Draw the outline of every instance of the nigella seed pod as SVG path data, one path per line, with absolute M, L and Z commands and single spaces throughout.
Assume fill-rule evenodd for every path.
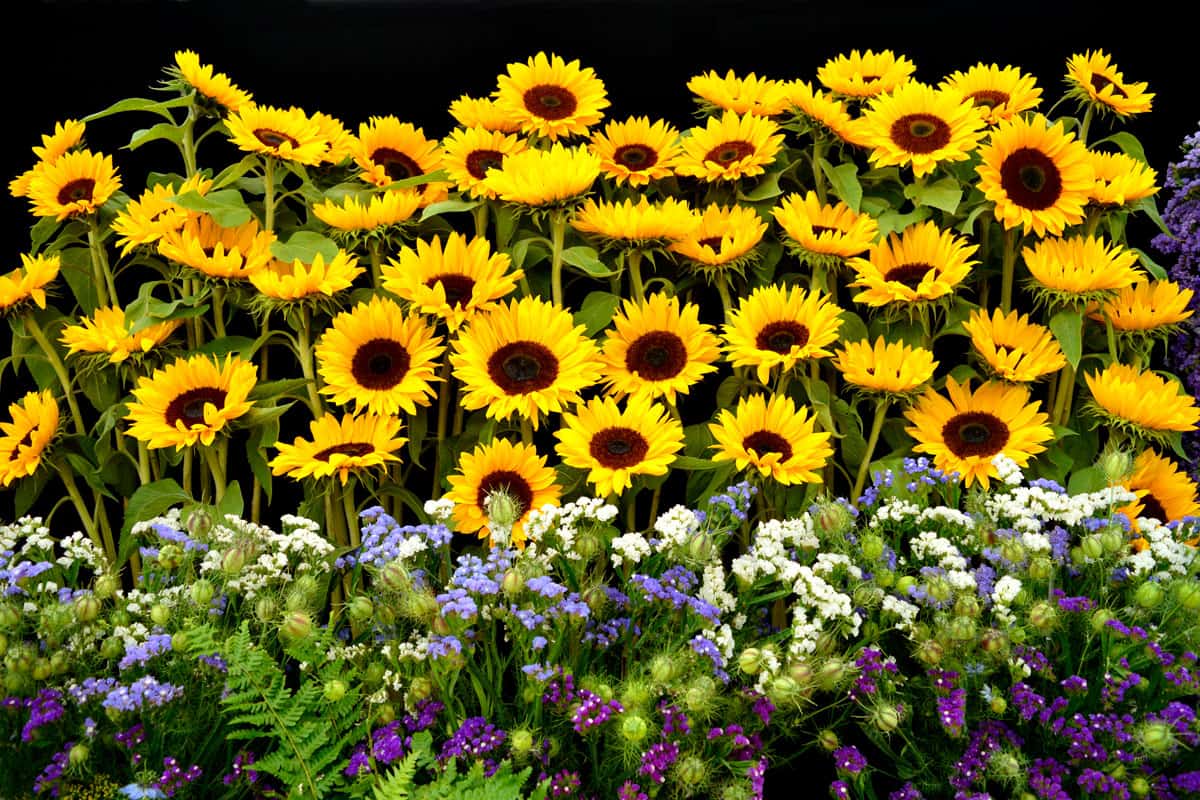
M 992 712 L 998 715 L 1003 715 L 1007 709 L 1008 704 L 1005 698 L 999 694 L 995 694 L 989 702 L 989 707 Z
M 1007 539 L 1001 547 L 1000 552 L 1001 557 L 1014 564 L 1020 564 L 1024 563 L 1026 555 L 1026 549 L 1020 542 L 1015 539 Z
M 189 634 L 185 631 L 177 631 L 172 637 L 171 642 L 172 650 L 179 652 L 186 652 L 190 641 Z
M 1081 545 L 1084 554 L 1087 558 L 1095 560 L 1100 558 L 1104 555 L 1105 549 L 1101 537 L 1097 534 L 1091 534 L 1083 538 Z
M 352 622 L 361 623 L 368 621 L 374 613 L 374 605 L 368 597 L 361 595 L 356 595 L 347 606 L 346 612 L 348 617 Z
M 207 509 L 199 508 L 192 511 L 188 516 L 185 526 L 190 536 L 195 537 L 204 537 L 211 529 L 213 524 L 213 520 L 212 516 Z
M 901 719 L 900 710 L 894 705 L 885 703 L 881 703 L 872 710 L 870 719 L 873 725 L 879 730 L 884 733 L 890 733 L 896 730 L 899 726 Z
M 179 567 L 183 560 L 184 554 L 182 549 L 177 544 L 166 544 L 161 547 L 157 559 L 158 565 L 168 570 L 175 569 Z
M 799 702 L 803 698 L 801 686 L 792 678 L 787 675 L 778 675 L 767 684 L 767 695 L 772 703 L 780 707 Z
M 955 616 L 950 622 L 948 629 L 948 634 L 951 639 L 956 642 L 964 642 L 973 641 L 977 634 L 977 626 L 974 620 L 968 617 Z
M 423 676 L 418 676 L 411 681 L 409 688 L 409 693 L 412 699 L 417 702 L 430 698 L 433 694 L 433 685 L 431 680 Z
M 525 728 L 519 728 L 512 731 L 509 737 L 509 743 L 510 751 L 514 758 L 522 759 L 529 755 L 533 748 L 534 737 L 531 731 Z
M 510 567 L 505 573 L 501 581 L 501 588 L 505 595 L 511 597 L 516 595 L 524 588 L 525 582 L 519 570 Z
M 1090 626 L 1093 633 L 1099 633 L 1104 630 L 1108 622 L 1115 618 L 1114 614 L 1106 608 L 1099 608 L 1092 613 L 1090 619 Z
M 82 766 L 87 760 L 90 754 L 89 748 L 83 743 L 74 745 L 69 751 L 68 756 L 68 764 L 72 767 L 78 768 Z
M 34 680 L 39 682 L 47 680 L 52 674 L 52 668 L 48 658 L 36 658 L 32 671 L 32 676 Z
M 323 698 L 329 702 L 337 702 L 344 698 L 348 688 L 344 681 L 336 679 L 325 682 L 323 689 Z
M 93 591 L 96 597 L 102 600 L 107 599 L 114 595 L 119 586 L 119 582 L 116 576 L 106 573 L 99 576 L 95 581 Z
M 386 673 L 386 667 L 382 662 L 374 661 L 368 664 L 364 672 L 363 677 L 364 682 L 370 687 L 376 687 L 381 683 Z
M 993 755 L 989 767 L 993 774 L 1002 781 L 1014 781 L 1022 776 L 1022 769 L 1019 760 L 1010 752 L 1004 751 Z
M 716 545 L 711 535 L 706 532 L 699 532 L 690 537 L 686 546 L 685 560 L 694 565 L 700 565 L 707 564 L 713 557 L 717 550 Z
M 76 619 L 82 623 L 89 623 L 94 621 L 98 618 L 101 608 L 101 603 L 94 595 L 82 595 L 75 601 L 74 608 Z
M 814 525 L 819 536 L 823 539 L 829 539 L 843 536 L 853 527 L 854 519 L 850 512 L 842 503 L 826 498 L 817 502 L 817 508 L 813 517 Z M 880 555 L 869 556 L 873 560 Z M 866 552 L 864 547 L 864 556 Z
M 872 562 L 876 561 L 882 557 L 884 550 L 884 541 L 878 534 L 865 534 L 860 541 L 860 546 L 864 557 L 867 561 Z
M 627 711 L 649 707 L 657 698 L 657 694 L 649 682 L 636 679 L 630 679 L 625 682 L 620 693 L 620 702 Z
M 190 588 L 190 596 L 193 603 L 201 608 L 207 608 L 215 595 L 215 588 L 211 582 L 202 578 L 195 581 Z
M 1039 600 L 1030 607 L 1028 615 L 1028 620 L 1031 625 L 1042 634 L 1048 634 L 1058 627 L 1059 613 L 1055 605 L 1045 600 Z
M 6 604 L 0 604 L 0 630 L 10 630 L 15 628 L 19 623 L 21 619 L 20 613 L 10 605 Z
M 717 687 L 715 681 L 706 675 L 702 675 L 693 680 L 684 693 L 683 703 L 686 709 L 694 713 L 702 715 L 711 710 L 717 694 Z
M 155 604 L 150 611 L 150 618 L 156 625 L 165 626 L 170 619 L 170 610 L 167 606 L 160 604 Z
M 819 745 L 825 750 L 831 752 L 839 748 L 841 745 L 840 739 L 835 731 L 827 728 L 820 731 L 817 738 Z
M 642 742 L 649 733 L 649 725 L 644 717 L 636 714 L 625 715 L 622 721 L 620 732 L 623 739 L 628 742 L 635 744 Z
M 657 684 L 662 685 L 667 684 L 674 680 L 678 675 L 678 668 L 675 661 L 671 656 L 664 654 L 659 654 L 652 659 L 649 671 L 651 679 Z
M 1001 657 L 1006 656 L 1009 648 L 1009 636 L 1005 631 L 995 628 L 991 628 L 983 632 L 980 638 L 980 646 L 982 650 L 990 655 Z
M 945 650 L 943 646 L 934 640 L 930 639 L 918 645 L 914 654 L 917 659 L 928 666 L 934 666 L 940 663 L 944 656 Z
M 1155 608 L 1161 604 L 1165 598 L 1165 593 L 1159 583 L 1148 581 L 1139 586 L 1134 596 L 1135 603 L 1142 608 L 1147 609 L 1151 609 Z
M 0 658 L 3 658 L 7 652 L 8 648 L 8 638 L 4 633 L 0 632 Z
M 896 577 L 893 571 L 886 569 L 880 569 L 875 573 L 874 578 L 875 582 L 883 589 L 887 589 L 896 583 Z
M 249 555 L 245 547 L 236 546 L 226 551 L 221 560 L 221 568 L 225 575 L 233 577 L 239 574 L 244 568 L 247 562 Z
M 489 493 L 484 500 L 484 509 L 489 521 L 489 525 L 511 530 L 512 526 L 519 520 L 524 511 L 520 500 L 509 492 L 502 489 L 498 489 Z
M 818 687 L 825 691 L 831 691 L 839 685 L 850 673 L 850 665 L 845 660 L 838 657 L 832 657 L 822 663 L 816 674 L 816 682 Z
M 1122 449 L 1108 449 L 1098 460 L 1097 465 L 1104 474 L 1109 484 L 1118 484 L 1124 481 L 1134 469 L 1134 460 L 1132 454 Z
M 273 621 L 279 611 L 279 607 L 277 602 L 274 598 L 267 596 L 262 596 L 257 599 L 254 608 L 254 614 L 257 620 L 265 624 Z
M 380 725 L 385 725 L 389 724 L 395 720 L 397 715 L 395 707 L 390 703 L 384 703 L 379 706 L 375 714 L 375 722 Z
M 674 776 L 685 789 L 686 794 L 694 794 L 694 788 L 702 785 L 707 781 L 708 769 L 706 761 L 697 755 L 688 755 L 677 762 L 674 769 Z
M 71 665 L 66 651 L 59 650 L 50 656 L 50 662 L 51 670 L 54 675 L 61 675 L 68 671 Z
M 1030 563 L 1028 570 L 1030 577 L 1038 581 L 1047 581 L 1053 576 L 1054 568 L 1053 563 L 1049 557 L 1043 555 L 1033 558 Z
M 1120 552 L 1126 545 L 1126 538 L 1122 532 L 1110 527 L 1100 534 L 1101 542 L 1105 552 L 1111 555 Z
M 738 655 L 738 667 L 744 674 L 752 676 L 758 674 L 762 666 L 762 659 L 763 655 L 761 650 L 752 647 L 744 650 Z
M 589 532 L 579 534 L 574 543 L 574 550 L 580 557 L 584 563 L 589 562 L 603 551 L 603 546 L 598 536 L 595 533 Z
M 100 653 L 103 658 L 110 660 L 120 658 L 124 652 L 124 643 L 120 638 L 114 635 L 105 639 L 101 645 L 100 649 Z
M 1148 795 L 1151 789 L 1149 781 L 1144 777 L 1139 775 L 1134 777 L 1129 784 L 1130 791 L 1136 796 L 1141 797 Z
M 279 627 L 280 636 L 288 643 L 296 643 L 306 640 L 314 633 L 314 625 L 311 615 L 304 611 L 291 611 L 285 615 Z
M 389 562 L 378 570 L 377 579 L 382 587 L 393 592 L 403 592 L 411 588 L 411 580 L 405 565 L 397 559 Z
M 1142 725 L 1137 732 L 1136 737 L 1141 746 L 1151 753 L 1156 754 L 1165 754 L 1174 749 L 1177 743 L 1175 733 L 1170 724 L 1163 722 L 1149 722 Z

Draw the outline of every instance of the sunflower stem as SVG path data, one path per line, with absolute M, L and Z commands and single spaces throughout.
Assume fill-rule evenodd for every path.
M 97 547 L 105 551 L 111 565 L 115 562 L 115 558 L 104 545 L 98 533 L 97 525 L 81 495 L 69 468 L 65 468 L 61 465 L 55 463 L 55 468 L 63 483 L 88 536 Z
M 197 117 L 194 103 L 188 107 L 187 117 L 181 128 L 181 139 L 179 145 L 185 168 L 185 178 L 191 178 L 197 173 L 196 150 L 194 135 L 194 128 Z
M 1061 370 L 1053 412 L 1051 416 L 1051 423 L 1059 425 L 1065 425 L 1070 413 L 1071 401 L 1074 392 L 1075 376 L 1075 369 L 1068 363 Z
M 626 528 L 628 532 L 636 532 L 639 530 L 636 525 L 636 500 L 639 489 L 635 484 L 625 495 L 628 503 L 626 510 Z
M 447 357 L 442 363 L 440 373 L 441 380 L 439 384 L 438 395 L 437 426 L 435 450 L 434 487 L 434 493 L 440 496 L 440 489 L 443 465 L 441 444 L 446 437 L 451 386 L 451 362 Z
M 733 304 L 730 293 L 727 276 L 723 272 L 717 276 L 715 284 L 717 291 L 722 303 L 724 321 L 727 323 L 731 322 L 732 316 Z
M 354 497 L 354 483 L 341 484 L 340 491 L 350 545 L 358 548 L 361 544 L 357 509 Z
M 314 418 L 322 416 L 322 405 L 316 381 L 310 330 L 312 323 L 310 312 L 307 307 L 301 307 L 302 318 L 296 341 L 296 354 L 301 366 L 302 374 L 306 382 L 310 408 Z
M 194 456 L 191 447 L 184 451 L 182 478 L 182 489 L 186 495 L 193 497 L 191 485 L 192 485 L 193 460 Z
M 659 507 L 662 490 L 662 483 L 654 488 L 652 493 L 648 521 L 648 526 L 653 526 L 658 515 L 658 511 Z
M 1084 117 L 1080 125 L 1078 142 L 1086 147 L 1088 135 L 1091 123 L 1094 117 L 1094 107 L 1092 103 L 1088 103 L 1085 110 Z
M 1119 350 L 1114 327 L 1111 320 L 1106 318 L 1105 322 L 1107 343 L 1109 353 L 1112 363 L 1120 363 Z
M 817 195 L 819 202 L 823 205 L 827 204 L 827 200 L 826 179 L 821 164 L 824 157 L 824 152 L 825 142 L 822 136 L 814 136 L 812 152 L 812 164 L 814 183 L 814 189 Z
M 104 307 L 117 303 L 117 294 L 107 255 L 101 240 L 98 218 L 98 214 L 91 214 L 88 218 L 88 240 L 98 305 Z
M 854 485 L 850 498 L 852 503 L 856 503 L 862 492 L 869 470 L 870 464 L 884 424 L 886 420 L 886 413 L 890 401 L 887 397 L 876 400 L 874 415 L 866 446 L 864 457 L 858 468 Z
M 145 485 L 151 482 L 150 472 L 149 453 L 148 447 L 146 442 L 140 439 L 137 441 L 138 455 L 138 474 L 141 485 Z
M 1017 229 L 1006 229 L 1002 265 L 1001 308 L 1004 313 L 1010 312 L 1012 306 L 1014 277 L 1018 234 Z
M 472 210 L 475 229 L 475 237 L 482 238 L 486 236 L 489 217 L 489 209 L 486 200 Z
M 71 385 L 70 379 L 65 366 L 33 315 L 29 314 L 24 317 L 23 321 L 26 329 L 42 349 L 48 362 L 61 383 L 78 435 L 85 435 L 86 431 L 81 413 Z
M 264 229 L 272 232 L 274 228 L 275 206 L 274 163 L 271 156 L 265 156 L 263 160 L 264 176 Z
M 223 498 L 226 488 L 226 478 L 225 471 L 216 447 L 200 445 L 200 449 L 207 464 L 212 477 L 214 488 L 214 505 L 219 504 Z
M 626 265 L 629 271 L 630 279 L 631 296 L 638 305 L 643 305 L 645 301 L 645 290 L 640 268 L 641 264 L 642 254 L 640 250 L 634 249 L 626 251 Z
M 520 417 L 520 427 L 522 439 L 522 442 L 527 445 L 532 445 L 533 441 L 533 433 L 531 421 L 525 417 Z
M 376 290 L 381 289 L 382 275 L 382 270 L 380 244 L 378 240 L 373 240 L 368 245 L 368 251 L 373 285 Z
M 550 227 L 552 251 L 551 274 L 551 291 L 553 303 L 558 306 L 563 306 L 563 287 L 562 280 L 563 258 L 563 244 L 565 236 L 566 216 L 564 211 L 559 210 L 552 213 L 550 220 Z
M 1094 236 L 1103 215 L 1101 209 L 1097 207 L 1093 207 L 1087 212 L 1086 229 L 1086 235 L 1089 237 Z
M 225 291 L 224 287 L 218 286 L 213 286 L 212 290 L 212 294 L 214 321 L 214 333 L 217 339 L 226 337 L 226 332 L 224 316 L 224 307 Z

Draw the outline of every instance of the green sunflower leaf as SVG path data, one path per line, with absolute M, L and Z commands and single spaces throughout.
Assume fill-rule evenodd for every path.
M 174 203 L 184 208 L 210 215 L 216 224 L 222 227 L 236 227 L 249 222 L 252 217 L 251 211 L 246 205 L 240 192 L 234 189 L 224 189 L 201 195 L 194 190 L 171 198 Z
M 143 98 L 128 98 L 120 101 L 100 111 L 84 117 L 83 122 L 89 122 L 119 113 L 134 111 L 142 111 L 156 113 L 169 120 L 175 120 L 168 109 L 183 107 L 190 105 L 192 101 L 191 95 L 159 101 Z
M 562 255 L 563 262 L 579 269 L 589 276 L 598 278 L 611 277 L 617 273 L 602 262 L 593 248 L 584 246 L 576 246 L 564 249 Z
M 302 230 L 294 233 L 285 243 L 277 240 L 271 244 L 270 249 L 273 256 L 281 261 L 290 263 L 297 259 L 306 264 L 311 264 L 319 253 L 327 265 L 337 256 L 339 249 L 336 243 L 330 239 L 316 232 Z
M 584 300 L 579 311 L 574 314 L 574 321 L 576 325 L 584 325 L 587 336 L 592 337 L 608 326 L 621 302 L 621 298 L 609 292 L 596 291 L 588 294 Z
M 835 167 L 822 157 L 819 162 L 822 171 L 829 181 L 831 186 L 840 199 L 856 212 L 860 210 L 862 199 L 862 187 L 858 178 L 858 167 L 851 162 L 841 164 Z
M 1076 368 L 1082 356 L 1082 314 L 1077 311 L 1063 311 L 1054 315 L 1049 322 L 1049 326 L 1072 368 Z

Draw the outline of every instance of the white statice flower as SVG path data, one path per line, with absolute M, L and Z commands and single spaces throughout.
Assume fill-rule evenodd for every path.
M 807 623 L 818 628 L 817 633 L 826 627 L 836 628 L 847 635 L 857 635 L 862 621 L 854 610 L 854 605 L 851 597 L 838 591 L 808 566 L 796 565 L 794 569 L 786 571 L 795 575 L 792 584 L 792 591 L 797 598 L 793 607 L 794 614 L 802 615 Z M 811 610 L 814 617 L 810 620 L 805 609 Z
M 444 525 L 448 527 L 450 526 L 455 505 L 453 500 L 444 497 L 436 500 L 429 500 L 425 502 L 423 508 L 425 512 L 430 518 L 430 523 Z
M 1021 536 L 1021 542 L 1026 549 L 1031 553 L 1035 554 L 1044 553 L 1050 553 L 1052 549 L 1052 545 L 1048 536 L 1039 532 L 1024 532 Z
M 616 537 L 612 540 L 610 557 L 614 567 L 621 567 L 624 563 L 636 564 L 653 553 L 649 543 L 643 535 L 635 532 L 626 534 Z
M 986 495 L 984 502 L 984 511 L 995 520 L 1022 533 L 1040 532 L 1045 523 L 1060 523 L 1067 526 L 1076 526 L 1089 517 L 1107 516 L 1116 509 L 1134 501 L 1137 495 L 1123 486 L 1107 487 L 1094 492 L 1071 495 L 1061 493 L 1042 487 L 1017 486 L 1008 491 Z
M 909 540 L 909 547 L 914 557 L 920 560 L 934 561 L 945 569 L 964 569 L 967 565 L 967 561 L 956 546 L 948 540 L 931 531 L 923 531 Z
M 207 537 L 210 548 L 201 561 L 199 569 L 202 575 L 220 578 L 228 592 L 240 595 L 251 601 L 262 593 L 282 588 L 299 576 L 305 574 L 324 574 L 332 571 L 336 547 L 321 534 L 320 526 L 305 518 L 289 514 L 283 524 L 283 532 L 277 532 L 266 526 L 256 524 L 230 514 L 208 532 Z M 224 556 L 236 548 L 241 549 L 246 559 L 241 569 L 231 574 L 225 571 Z
M 1185 576 L 1189 574 L 1192 563 L 1196 557 L 1197 549 L 1178 539 L 1175 531 L 1153 518 L 1139 518 L 1138 523 L 1139 534 L 1148 542 L 1148 551 L 1153 554 L 1160 576 L 1165 577 L 1170 575 Z
M 22 556 L 29 556 L 35 553 L 49 555 L 54 552 L 55 540 L 50 534 L 49 528 L 41 523 L 41 518 L 32 518 L 38 521 L 22 525 L 20 530 L 24 540 L 18 552 Z
M 727 590 L 725 570 L 720 560 L 715 559 L 704 566 L 702 581 L 697 594 L 699 598 L 713 605 L 725 613 L 733 611 L 737 605 L 737 598 Z
M 1151 550 L 1148 549 L 1133 553 L 1121 561 L 1127 567 L 1133 576 L 1138 577 L 1148 576 L 1156 572 L 1158 566 L 1154 555 Z
M 760 576 L 777 575 L 782 565 L 791 561 L 787 550 L 818 550 L 820 545 L 811 516 L 804 515 L 786 520 L 772 520 L 761 522 L 755 530 L 753 541 L 749 552 L 734 559 L 731 568 L 737 578 L 747 583 L 752 582 Z
M 714 631 L 709 632 L 711 635 L 711 639 L 716 645 L 727 663 L 730 663 L 733 657 L 735 642 L 733 634 L 733 630 L 729 624 L 722 624 L 719 628 Z
M 75 564 L 85 566 L 94 572 L 99 572 L 106 566 L 106 558 L 101 548 L 82 532 L 75 532 L 62 539 L 59 544 L 63 551 L 63 556 L 56 560 L 59 565 L 65 568 Z
M 889 498 L 879 507 L 868 522 L 868 528 L 877 528 L 888 522 L 899 523 L 918 518 L 922 512 L 922 508 L 914 502 L 900 498 Z
M 974 593 L 977 587 L 977 583 L 973 574 L 963 569 L 948 569 L 944 577 L 947 583 L 958 593 Z
M 547 504 L 530 512 L 524 525 L 526 540 L 526 556 L 549 560 L 558 554 L 573 561 L 581 558 L 575 547 L 577 538 L 585 527 L 607 525 L 616 515 L 618 509 L 601 498 L 583 497 L 562 506 Z
M 662 549 L 668 549 L 676 547 L 684 548 L 701 526 L 694 511 L 682 505 L 676 505 L 661 515 L 654 523 L 654 531 L 659 534 Z
M 998 476 L 1001 482 L 1010 486 L 1016 486 L 1021 484 L 1024 478 L 1021 468 L 1014 460 L 1003 453 L 998 453 L 991 460 L 992 466 L 997 470 Z
M 893 614 L 898 617 L 895 628 L 904 631 L 911 631 L 920 608 L 916 605 L 890 594 L 885 594 L 882 601 L 882 611 Z
M 1005 575 L 995 582 L 991 596 L 994 603 L 1009 606 L 1015 600 L 1022 588 L 1022 582 L 1017 578 L 1010 575 Z
M 816 574 L 824 576 L 831 576 L 840 568 L 854 580 L 862 580 L 862 571 L 847 555 L 832 553 L 819 553 L 812 568 Z

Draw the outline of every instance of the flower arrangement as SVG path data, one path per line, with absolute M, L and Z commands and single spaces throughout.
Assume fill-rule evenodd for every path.
M 31 386 L 0 424 L 0 477 L 18 522 L 0 528 L 0 650 L 4 668 L 2 792 L 67 797 L 755 797 L 795 757 L 828 774 L 833 797 L 1182 796 L 1199 792 L 1196 654 L 1196 484 L 1176 460 L 1200 413 L 1190 389 L 1164 369 L 1166 339 L 1190 320 L 1194 294 L 1125 237 L 1135 214 L 1169 232 L 1156 210 L 1157 175 L 1122 121 L 1150 110 L 1153 96 L 1097 51 L 1071 57 L 1062 98 L 1078 116 L 1041 113 L 1042 88 L 1019 68 L 981 64 L 927 84 L 903 55 L 857 51 L 828 61 L 812 82 L 707 73 L 690 80 L 700 122 L 683 132 L 667 120 L 609 119 L 606 87 L 592 69 L 545 52 L 508 67 L 491 98 L 460 97 L 449 109 L 458 126 L 440 140 L 391 115 L 349 127 L 328 115 L 262 104 L 189 50 L 178 52 L 155 98 L 129 98 L 44 136 L 34 165 L 8 185 L 37 218 L 22 265 L 0 278 L 0 308 L 14 335 L 8 366 Z M 85 133 L 132 115 L 155 119 L 127 143 L 179 157 L 132 192 L 113 157 L 86 148 Z

